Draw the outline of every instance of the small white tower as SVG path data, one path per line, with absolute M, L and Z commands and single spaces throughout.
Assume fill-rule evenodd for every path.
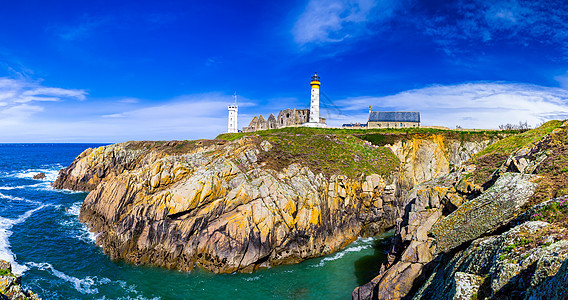
M 229 105 L 228 108 L 229 115 L 228 116 L 228 133 L 237 133 L 238 131 L 238 115 L 237 96 L 235 91 L 234 98 L 234 104 Z
M 319 78 L 321 78 L 317 75 L 317 71 L 311 78 L 311 83 L 310 81 L 311 89 L 311 98 L 310 113 L 309 122 L 312 123 L 318 123 L 320 122 L 319 111 L 319 91 L 320 83 Z

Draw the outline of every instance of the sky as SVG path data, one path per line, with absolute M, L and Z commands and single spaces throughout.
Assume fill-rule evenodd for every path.
M 327 118 L 329 127 L 345 123 L 367 121 L 369 104 L 376 111 L 420 111 L 423 125 L 471 128 L 498 128 L 500 124 L 526 122 L 534 127 L 548 120 L 568 118 L 568 6 L 565 0 L 475 0 L 463 1 L 441 0 L 398 0 L 176 1 L 57 1 L 2 1 L 0 16 L 0 142 L 120 142 L 132 140 L 176 140 L 212 138 L 227 130 L 227 108 L 236 92 L 239 106 L 239 128 L 246 127 L 254 115 L 267 115 L 289 108 L 309 108 L 311 75 L 317 71 L 321 78 L 321 115 Z

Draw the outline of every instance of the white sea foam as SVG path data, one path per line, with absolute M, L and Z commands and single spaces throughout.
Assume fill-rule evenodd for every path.
M 24 179 L 33 179 L 33 176 L 37 175 L 39 173 L 43 173 L 46 175 L 45 178 L 41 179 L 36 179 L 39 180 L 44 181 L 51 182 L 56 180 L 59 173 L 59 169 L 50 168 L 48 169 L 29 169 L 17 171 L 13 176 L 17 178 Z
M 372 248 L 372 243 L 374 239 L 372 236 L 371 238 L 359 239 L 348 247 L 338 252 L 332 256 L 326 257 L 325 257 L 317 264 L 312 267 L 322 267 L 328 262 L 337 260 L 341 258 L 346 254 L 350 252 L 358 252 L 362 250 Z
M 54 268 L 51 264 L 47 263 L 40 263 L 30 262 L 25 265 L 30 267 L 34 267 L 40 270 L 44 270 L 48 271 L 55 276 L 73 285 L 75 289 L 83 294 L 94 294 L 98 293 L 98 289 L 96 287 L 104 284 L 108 284 L 112 282 L 110 279 L 104 277 L 100 279 L 96 276 L 88 276 L 82 279 L 72 276 L 66 274 Z
M 79 222 L 78 219 L 79 214 L 82 203 L 82 200 L 77 202 L 73 203 L 70 207 L 66 209 L 65 213 L 67 216 L 59 222 L 62 226 L 72 231 L 72 236 L 87 243 L 95 244 L 97 235 L 89 230 L 85 224 Z
M 26 199 L 14 196 L 8 195 L 7 195 L 0 193 L 0 199 L 5 199 L 13 201 L 25 201 Z
M 12 234 L 11 230 L 14 225 L 22 223 L 34 213 L 39 210 L 45 207 L 47 205 L 42 205 L 34 209 L 28 211 L 15 219 L 11 219 L 0 217 L 0 259 L 10 262 L 12 265 L 13 272 L 17 274 L 23 274 L 28 268 L 25 266 L 17 264 L 15 260 L 14 254 L 10 248 L 9 238 Z
M 256 276 L 252 277 L 244 278 L 244 280 L 249 281 L 255 281 L 260 279 L 262 277 L 260 276 Z
M 36 185 L 22 185 L 20 186 L 15 186 L 9 187 L 11 186 L 0 187 L 0 190 L 7 190 L 22 189 L 30 187 L 38 186 Z
M 82 201 L 79 201 L 74 203 L 66 210 L 67 215 L 68 214 L 77 217 L 79 216 L 81 205 L 82 207 Z
M 5 199 L 11 201 L 23 202 L 30 203 L 36 205 L 42 205 L 42 203 L 37 201 L 27 199 L 15 196 L 8 195 L 1 193 L 0 194 L 0 199 Z

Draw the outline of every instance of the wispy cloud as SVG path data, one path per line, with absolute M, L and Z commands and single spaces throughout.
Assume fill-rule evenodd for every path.
M 458 1 L 445 3 L 445 10 L 440 10 L 436 7 L 432 8 L 430 12 L 426 11 L 418 12 L 421 16 L 410 21 L 416 23 L 416 27 L 423 30 L 426 34 L 431 36 L 448 54 L 452 55 L 460 51 L 468 51 L 463 47 L 458 47 L 461 42 L 466 41 L 473 43 L 490 43 L 496 41 L 508 41 L 522 47 L 533 44 L 557 45 L 568 54 L 568 13 L 565 9 L 565 2 L 560 0 L 547 1 L 539 0 L 499 0 L 493 1 L 475 0 L 473 1 Z
M 226 131 L 227 123 L 227 105 L 233 103 L 233 98 L 229 95 L 214 93 L 187 95 L 163 100 L 156 104 L 147 100 L 130 98 L 118 99 L 89 99 L 89 101 L 76 101 L 70 107 L 68 99 L 82 100 L 87 94 L 78 90 L 69 90 L 41 87 L 36 84 L 29 87 L 30 83 L 9 79 L 1 79 L 0 87 L 7 86 L 7 81 L 18 87 L 2 93 L 5 89 L 0 88 L 0 95 L 11 96 L 0 98 L 0 142 L 118 142 L 130 140 L 178 140 L 204 138 L 213 138 L 217 135 Z M 23 103 L 19 100 L 25 96 L 17 96 L 27 92 L 32 95 L 38 94 L 47 95 L 53 99 L 60 97 L 60 102 L 54 102 L 48 107 L 41 106 L 44 102 L 36 100 Z M 252 102 L 244 97 L 239 97 L 239 107 L 254 106 Z M 66 117 L 71 112 L 73 117 Z
M 37 82 L 30 81 L 23 79 L 4 78 L 0 78 L 0 124 L 11 124 L 23 122 L 27 120 L 33 115 L 44 110 L 43 106 L 39 103 L 48 101 L 53 102 L 68 100 L 85 100 L 87 92 L 85 90 L 56 88 L 52 87 L 46 87 Z
M 310 43 L 319 44 L 342 41 L 346 39 L 357 37 L 368 31 L 366 27 L 368 23 L 386 19 L 390 16 L 397 5 L 397 1 L 385 0 L 310 0 L 305 9 L 299 17 L 294 25 L 292 32 L 295 41 L 298 45 L 303 46 Z
M 374 110 L 383 110 L 420 111 L 423 125 L 440 125 L 453 128 L 457 125 L 469 128 L 496 128 L 502 124 L 526 121 L 533 126 L 547 120 L 568 118 L 568 91 L 558 88 L 552 88 L 520 83 L 497 83 L 477 82 L 455 85 L 443 86 L 439 85 L 407 91 L 394 95 L 383 97 L 359 97 L 349 98 L 336 102 L 347 116 L 352 118 L 347 122 L 366 122 L 368 114 L 368 106 L 372 105 Z M 332 121 L 332 125 L 339 126 L 338 122 Z M 339 122 L 345 122 L 347 118 L 343 117 Z
M 87 37 L 91 35 L 98 28 L 106 24 L 110 21 L 110 17 L 101 17 L 83 16 L 77 23 L 73 24 L 57 25 L 48 26 L 48 30 L 53 32 L 57 36 L 63 40 L 72 41 L 82 39 Z

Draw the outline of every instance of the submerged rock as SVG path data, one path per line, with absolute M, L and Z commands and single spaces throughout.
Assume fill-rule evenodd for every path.
M 33 177 L 33 179 L 40 180 L 45 178 L 46 176 L 46 174 L 42 172 L 41 173 L 35 174 Z

